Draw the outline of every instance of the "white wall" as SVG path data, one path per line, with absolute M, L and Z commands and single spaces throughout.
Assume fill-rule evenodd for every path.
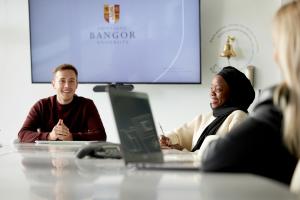
M 208 92 L 211 78 L 214 71 L 227 64 L 226 59 L 217 56 L 222 50 L 227 34 L 237 37 L 234 43 L 238 56 L 230 60 L 231 64 L 243 70 L 250 64 L 256 67 L 255 89 L 263 88 L 275 83 L 280 80 L 279 72 L 272 59 L 272 49 L 270 29 L 272 15 L 281 4 L 281 0 L 202 0 L 201 6 L 202 14 L 202 75 L 203 83 L 199 85 L 135 85 L 135 90 L 147 92 L 150 97 L 153 112 L 157 121 L 159 121 L 166 130 L 170 130 L 184 122 L 192 119 L 196 114 L 209 111 L 209 99 Z M 28 12 L 27 0 L 0 0 L 0 106 L 0 143 L 9 143 L 15 138 L 30 108 L 38 99 L 53 95 L 54 91 L 50 84 L 31 84 L 30 69 L 30 58 Z M 103 93 L 95 93 L 91 90 L 95 85 L 79 85 L 77 95 L 88 97 L 95 101 L 107 131 L 109 141 L 118 141 L 107 96 Z

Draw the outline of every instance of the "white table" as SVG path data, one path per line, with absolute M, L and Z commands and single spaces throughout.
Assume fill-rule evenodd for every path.
M 129 200 L 153 200 L 157 199 L 176 200 L 212 200 L 216 199 L 229 200 L 264 200 L 268 199 L 273 200 L 288 200 L 297 199 L 295 195 L 290 192 L 287 186 L 277 182 L 257 176 L 245 174 L 201 173 L 197 171 L 164 171 L 138 170 L 126 168 L 122 160 L 80 159 L 75 158 L 75 153 L 79 146 L 69 146 L 49 145 L 39 146 L 32 144 L 17 144 L 14 146 L 5 146 L 0 148 L 0 198 L 9 200 L 20 199 L 24 200 L 45 199 L 105 199 L 112 200 L 116 199 Z

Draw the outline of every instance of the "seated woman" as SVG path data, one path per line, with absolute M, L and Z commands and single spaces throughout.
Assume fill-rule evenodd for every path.
M 300 157 L 300 55 L 300 29 L 299 25 L 300 17 L 300 0 L 296 0 L 288 3 L 279 9 L 274 18 L 273 25 L 274 59 L 280 68 L 283 75 L 284 81 L 275 87 L 262 93 L 260 97 L 260 101 L 248 118 L 241 124 L 224 137 L 210 142 L 202 155 L 202 171 L 235 172 L 252 173 L 267 177 L 288 184 L 290 184 L 297 162 Z
M 211 85 L 210 98 L 211 96 L 210 105 L 212 110 L 213 111 L 205 115 L 198 115 L 190 122 L 186 123 L 172 132 L 164 136 L 161 137 L 160 142 L 162 148 L 172 148 L 180 150 L 184 149 L 193 152 L 198 150 L 207 136 L 216 134 L 220 136 L 224 135 L 247 117 L 247 109 L 253 101 L 255 96 L 254 90 L 250 82 L 245 75 L 234 67 L 229 66 L 223 68 L 213 79 Z

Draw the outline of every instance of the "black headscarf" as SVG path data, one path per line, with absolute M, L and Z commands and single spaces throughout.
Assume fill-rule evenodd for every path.
M 217 75 L 222 76 L 224 80 L 225 80 L 229 87 L 229 99 L 221 106 L 217 108 L 213 109 L 213 116 L 217 118 L 207 126 L 202 133 L 192 151 L 198 150 L 202 144 L 205 138 L 209 135 L 214 135 L 225 120 L 233 111 L 238 110 L 243 110 L 244 112 L 248 112 L 247 110 L 250 105 L 253 101 L 255 97 L 255 92 L 248 78 L 241 72 L 235 68 L 231 66 L 227 66 L 222 69 Z

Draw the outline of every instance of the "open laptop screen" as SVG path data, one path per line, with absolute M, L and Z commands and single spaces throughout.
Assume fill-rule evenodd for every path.
M 145 162 L 163 162 L 163 156 L 161 151 L 155 126 L 152 114 L 150 105 L 147 94 L 138 92 L 132 92 L 122 91 L 113 89 L 109 91 L 109 94 L 118 131 L 120 139 L 122 152 L 126 163 L 133 162 L 138 162 L 136 163 Z

